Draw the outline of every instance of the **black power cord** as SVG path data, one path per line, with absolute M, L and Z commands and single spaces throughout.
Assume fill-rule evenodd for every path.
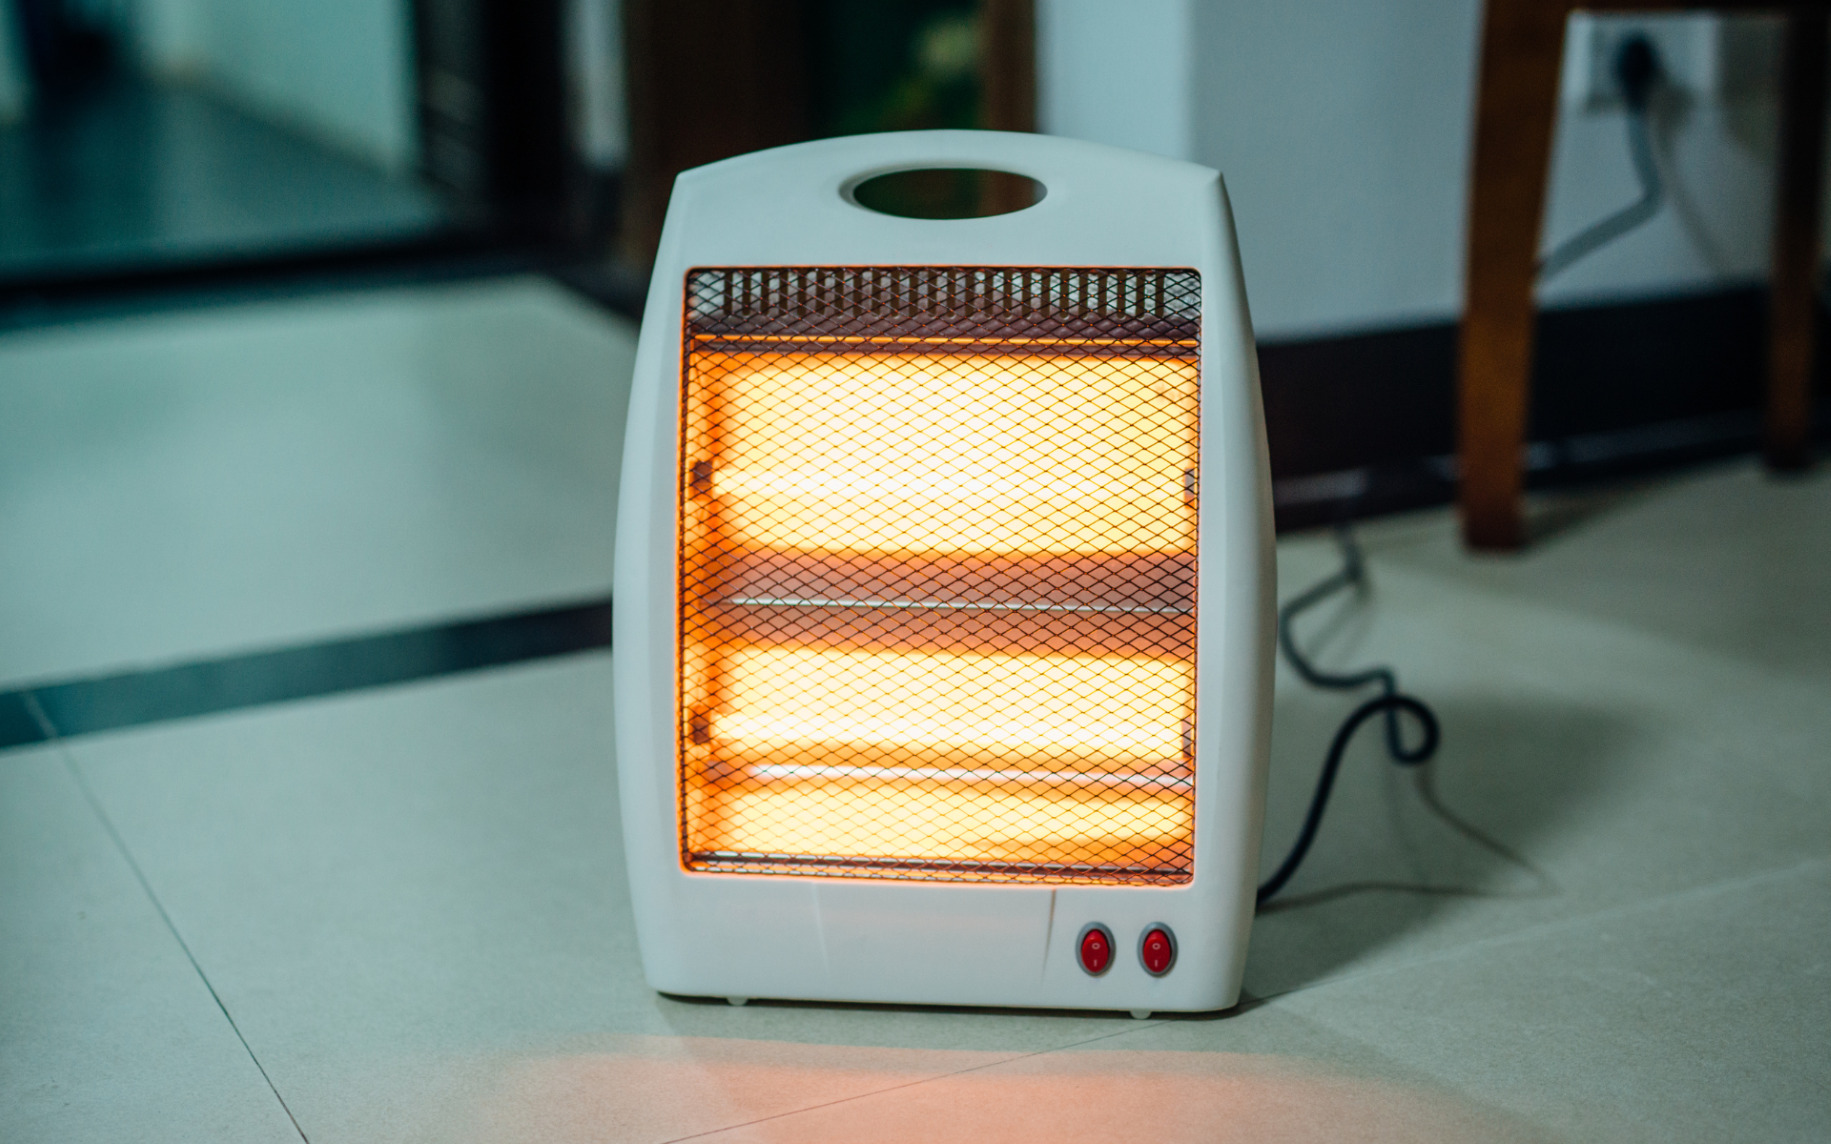
M 1626 37 L 1616 49 L 1611 68 L 1623 97 L 1630 153 L 1641 191 L 1640 200 L 1600 220 L 1559 244 L 1539 261 L 1538 280 L 1546 281 L 1571 265 L 1651 219 L 1659 211 L 1664 199 L 1664 188 L 1653 150 L 1649 123 L 1651 96 L 1663 73 L 1658 57 L 1650 40 L 1642 33 Z
M 1287 884 L 1313 844 L 1347 747 L 1362 724 L 1383 715 L 1387 753 L 1397 765 L 1416 767 L 1433 757 L 1440 742 L 1440 727 L 1433 711 L 1422 701 L 1399 690 L 1395 671 L 1383 665 L 1345 674 L 1327 673 L 1312 664 L 1296 644 L 1292 627 L 1297 616 L 1345 589 L 1365 589 L 1365 567 L 1351 530 L 1345 524 L 1336 531 L 1344 562 L 1341 570 L 1310 587 L 1279 609 L 1277 633 L 1279 646 L 1287 662 L 1306 683 L 1324 689 L 1353 690 L 1376 684 L 1380 693 L 1362 703 L 1342 722 L 1332 741 L 1300 832 L 1280 867 L 1258 888 L 1256 900 L 1261 907 Z M 1641 199 L 1566 239 L 1540 260 L 1537 275 L 1542 282 L 1651 219 L 1664 203 L 1664 188 L 1653 150 L 1649 123 L 1651 96 L 1663 73 L 1657 53 L 1645 34 L 1626 37 L 1617 48 L 1611 66 L 1625 103 L 1630 152 L 1641 191 Z M 1404 741 L 1401 713 L 1409 714 L 1422 730 L 1422 742 L 1410 747 Z
M 1346 674 L 1326 673 L 1312 664 L 1295 643 L 1293 624 L 1298 615 L 1345 589 L 1365 589 L 1365 565 L 1351 531 L 1345 524 L 1336 532 L 1344 561 L 1341 570 L 1310 587 L 1279 609 L 1277 636 L 1284 658 L 1304 681 L 1319 688 L 1350 691 L 1377 684 L 1379 693 L 1353 710 L 1339 727 L 1331 743 L 1302 827 L 1283 863 L 1257 890 L 1257 903 L 1262 906 L 1287 884 L 1312 846 L 1346 750 L 1360 726 L 1383 715 L 1387 753 L 1397 765 L 1416 767 L 1434 756 L 1440 741 L 1440 727 L 1434 713 L 1424 702 L 1399 690 L 1395 672 L 1390 667 L 1377 666 Z M 1655 48 L 1643 33 L 1624 38 L 1610 64 L 1625 104 L 1630 152 L 1642 193 L 1638 201 L 1604 218 L 1562 242 L 1540 260 L 1537 275 L 1542 282 L 1651 219 L 1664 203 L 1664 188 L 1652 146 L 1649 118 L 1652 93 L 1664 74 Z M 1409 714 L 1422 730 L 1422 742 L 1410 747 L 1404 741 L 1401 713 Z
M 1362 555 L 1350 529 L 1344 525 L 1336 532 L 1344 563 L 1342 569 L 1302 592 L 1279 609 L 1277 632 L 1279 646 L 1289 664 L 1304 681 L 1316 687 L 1335 690 L 1354 690 L 1377 683 L 1380 694 L 1360 704 L 1340 725 L 1329 748 L 1306 816 L 1297 838 L 1281 865 L 1257 890 L 1256 903 L 1262 906 L 1281 890 L 1297 870 L 1314 841 L 1346 749 L 1360 727 L 1377 716 L 1384 716 L 1386 747 L 1395 764 L 1418 767 L 1434 755 L 1441 739 L 1437 717 L 1423 701 L 1399 691 L 1395 670 L 1383 665 L 1345 674 L 1330 673 L 1317 668 L 1297 646 L 1293 633 L 1295 617 L 1345 589 L 1365 589 L 1366 579 Z M 1405 745 L 1401 713 L 1409 714 L 1423 730 L 1422 741 L 1413 747 Z

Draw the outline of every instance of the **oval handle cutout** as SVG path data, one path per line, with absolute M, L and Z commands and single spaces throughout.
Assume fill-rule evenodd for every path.
M 1025 209 L 1042 200 L 1047 190 L 1039 181 L 1010 172 L 983 168 L 920 168 L 892 172 L 866 179 L 850 189 L 850 199 L 861 207 L 892 216 L 921 219 L 960 219 L 995 216 Z

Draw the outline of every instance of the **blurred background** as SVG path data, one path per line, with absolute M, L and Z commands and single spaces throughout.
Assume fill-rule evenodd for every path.
M 20 323 L 46 305 L 374 273 L 447 276 L 538 270 L 620 313 L 636 314 L 674 172 L 761 146 L 859 132 L 942 126 L 1038 130 L 1151 151 L 1222 168 L 1233 198 L 1262 360 L 1283 521 L 1302 524 L 1340 514 L 1344 488 L 1358 513 L 1439 501 L 1450 496 L 1454 377 L 1481 7 L 1477 0 L 1318 0 L 1295 7 L 1226 0 L 893 0 L 865 5 L 816 0 L 7 0 L 0 23 L 0 320 Z M 1544 232 L 1547 246 L 1634 200 L 1638 187 L 1607 53 L 1628 32 L 1650 35 L 1661 67 L 1650 124 L 1667 197 L 1649 222 L 1540 285 L 1539 349 L 1530 420 L 1530 482 L 1591 479 L 1754 448 L 1764 356 L 1763 319 L 1777 136 L 1779 20 L 1704 12 L 1573 17 L 1567 32 Z M 908 188 L 921 212 L 965 212 L 988 192 L 959 179 Z
M 1032 127 L 1029 7 L 1002 4 L 983 14 L 971 0 L 923 0 L 863 6 L 833 2 L 645 4 L 598 0 L 333 0 L 8 0 L 0 56 L 0 161 L 4 170 L 0 279 L 9 290 L 262 264 L 273 270 L 311 259 L 423 258 L 483 250 L 584 265 L 616 257 L 638 268 L 650 255 L 674 171 L 750 149 L 830 135 L 924 127 Z
M 68 1141 L 1153 1139 L 1422 1140 L 1827 1140 L 1831 919 L 1831 527 L 1825 373 L 1820 188 L 1822 118 L 1827 3 L 1791 17 L 1714 11 L 1575 14 L 1531 0 L 0 0 L 0 1141 Z M 693 1002 L 654 994 L 639 969 L 618 829 L 610 599 L 624 423 L 646 282 L 674 174 L 755 147 L 923 126 L 1049 132 L 1193 161 L 1225 173 L 1258 343 L 1285 601 L 1354 582 L 1295 629 L 1302 648 L 1331 673 L 1384 664 L 1440 714 L 1443 749 L 1427 769 L 1388 766 L 1375 733 L 1356 737 L 1311 857 L 1255 922 L 1242 1007 L 1197 1019 Z M 1297 837 L 1326 751 L 1353 701 L 1277 667 L 1262 869 Z M 1008 185 L 941 174 L 887 190 L 882 209 L 946 218 L 1015 206 Z M 1521 400 L 1459 403 L 1474 296 L 1512 317 L 1488 324 L 1493 389 Z M 1467 461 L 1486 463 L 1505 559 L 1469 552 Z M 1786 457 L 1771 449 L 1770 357 L 1805 382 Z M 1353 567 L 1324 525 L 1366 517 Z

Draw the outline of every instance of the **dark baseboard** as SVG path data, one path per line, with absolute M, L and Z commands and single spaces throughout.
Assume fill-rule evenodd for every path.
M 1550 487 L 1648 473 L 1755 450 L 1758 444 L 1766 359 L 1766 292 L 1756 286 L 1704 294 L 1549 311 L 1539 316 L 1529 434 L 1528 485 Z M 1456 326 L 1444 323 L 1330 338 L 1260 344 L 1259 353 L 1279 529 L 1285 530 L 1436 504 L 1454 499 Z M 1819 436 L 1826 435 L 1827 356 L 1820 353 L 1817 382 Z M 1831 347 L 1831 323 L 1821 311 L 1819 345 Z
M 613 313 L 640 324 L 648 287 L 647 274 L 624 262 L 585 262 L 553 269 L 549 274 L 557 281 L 588 300 Z
M 252 253 L 103 269 L 85 269 L 0 279 L 0 331 L 95 318 L 195 308 L 202 306 L 499 275 L 545 269 L 535 253 L 484 234 L 449 231 L 399 240 L 276 254 Z

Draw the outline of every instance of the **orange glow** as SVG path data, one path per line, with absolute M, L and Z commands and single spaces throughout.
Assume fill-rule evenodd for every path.
M 1192 540 L 1193 519 L 1186 506 L 1186 473 L 1195 469 L 1195 362 L 1151 358 L 1108 358 L 1090 371 L 1086 359 L 1031 356 L 804 354 L 696 354 L 695 367 L 720 375 L 723 451 L 743 459 L 738 465 L 712 464 L 711 486 L 735 542 L 802 550 L 1009 553 L 1178 551 Z M 847 413 L 814 427 L 807 423 L 806 393 L 811 383 L 830 387 L 830 402 Z M 1103 409 L 1105 417 L 1063 418 L 1063 409 Z M 1186 422 L 1184 433 L 1164 435 L 1166 415 Z
M 1181 795 L 1132 794 L 1105 801 L 1092 801 L 1069 789 L 1008 792 L 973 789 L 949 790 L 946 814 L 907 813 L 927 802 L 895 781 L 843 783 L 783 782 L 739 793 L 723 801 L 709 849 L 767 854 L 822 854 L 880 858 L 991 858 L 1012 861 L 1050 861 L 1063 850 L 1090 844 L 1104 848 L 1120 837 L 1134 843 L 1169 840 L 1188 834 L 1192 809 Z
M 837 744 L 1048 752 L 1063 755 L 1092 755 L 1111 762 L 1179 763 L 1184 748 L 1180 725 L 1184 697 L 1192 687 L 1192 666 L 1184 662 L 1071 656 L 955 655 L 842 652 L 786 648 L 741 647 L 727 657 L 723 687 L 731 701 L 710 719 L 713 743 L 749 748 L 814 747 Z M 945 680 L 945 686 L 906 687 L 910 679 Z M 1036 704 L 1038 694 L 1052 696 L 1047 707 Z
M 1014 336 L 977 355 L 938 339 L 866 353 L 820 349 L 818 332 L 775 331 L 688 344 L 682 426 L 680 717 L 682 857 L 688 868 L 894 876 L 896 862 L 922 866 L 930 877 L 1187 881 L 1193 837 L 1194 574 L 1199 373 L 1194 343 L 1087 338 L 1026 347 Z

